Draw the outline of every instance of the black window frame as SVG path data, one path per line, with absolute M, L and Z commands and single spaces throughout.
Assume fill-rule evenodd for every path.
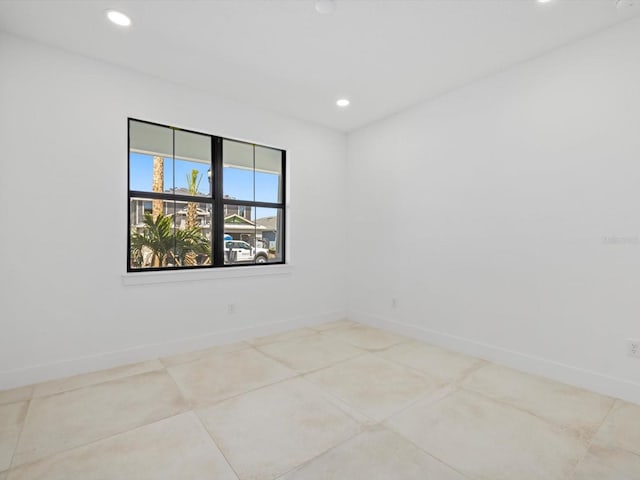
M 177 271 L 243 267 L 261 265 L 279 265 L 286 264 L 286 194 L 287 178 L 286 173 L 287 151 L 281 148 L 224 137 L 136 118 L 127 117 L 127 257 L 127 273 L 133 273 L 159 271 Z M 212 213 L 211 226 L 211 251 L 212 261 L 210 265 L 193 265 L 146 267 L 132 268 L 131 239 L 131 199 L 174 201 L 194 202 L 198 204 L 210 204 Z M 211 186 L 208 196 L 198 195 L 178 194 L 174 192 L 158 192 L 131 190 L 131 121 L 170 129 L 173 131 L 175 148 L 175 132 L 178 131 L 211 137 Z M 281 178 L 279 196 L 281 202 L 266 202 L 225 198 L 223 171 L 224 159 L 223 140 L 227 140 L 253 146 L 255 153 L 255 146 L 281 151 Z M 224 205 L 233 205 L 253 208 L 271 208 L 281 211 L 281 216 L 278 233 L 280 260 L 263 263 L 250 262 L 240 263 L 225 263 Z

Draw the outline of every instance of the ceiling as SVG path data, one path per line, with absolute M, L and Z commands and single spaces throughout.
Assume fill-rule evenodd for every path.
M 640 1 L 628 8 L 616 8 L 616 0 L 554 0 L 544 5 L 531 0 L 336 0 L 333 14 L 317 14 L 313 0 L 101 1 L 1 0 L 0 5 L 0 29 L 235 100 L 347 132 L 426 100 L 640 14 Z M 126 29 L 112 25 L 105 19 L 105 9 L 119 9 L 132 17 L 132 26 Z M 334 104 L 339 97 L 349 97 L 352 105 L 341 109 Z

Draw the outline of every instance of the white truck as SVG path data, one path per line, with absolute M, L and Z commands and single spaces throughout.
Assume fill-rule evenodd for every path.
M 245 241 L 235 240 L 225 240 L 225 257 L 227 261 L 231 263 L 240 262 L 249 262 L 261 264 L 263 263 L 267 263 L 268 259 L 268 250 L 260 247 L 255 248 Z

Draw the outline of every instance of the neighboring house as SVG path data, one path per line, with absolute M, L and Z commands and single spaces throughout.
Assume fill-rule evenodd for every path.
M 225 234 L 229 235 L 235 240 L 245 241 L 255 246 L 257 242 L 269 245 L 271 241 L 275 241 L 275 229 L 260 223 L 262 219 L 257 222 L 251 221 L 252 208 L 235 205 L 225 205 Z M 133 199 L 130 206 L 131 226 L 136 232 L 141 232 L 144 227 L 144 214 L 152 212 L 152 201 L 147 199 Z M 173 217 L 173 226 L 182 229 L 186 227 L 188 201 L 165 201 L 163 211 L 164 215 Z M 201 203 L 197 205 L 197 221 L 204 234 L 209 238 L 211 233 L 211 204 Z M 185 193 L 180 189 L 176 189 L 176 193 Z M 264 232 L 268 234 L 264 237 Z
M 144 227 L 144 214 L 152 212 L 152 201 L 147 199 L 140 199 L 136 198 L 131 200 L 130 209 L 130 218 L 131 228 L 140 233 Z M 173 217 L 173 226 L 182 229 L 186 228 L 187 210 L 187 206 L 188 202 L 180 201 L 163 201 L 163 215 Z M 210 204 L 197 204 L 197 221 L 204 234 L 209 238 L 211 231 L 211 217 Z
M 236 205 L 232 205 L 224 204 L 224 214 L 225 218 L 232 215 L 237 215 L 251 221 L 252 219 L 252 208 L 254 208 L 250 206 Z M 224 199 L 236 199 L 225 194 Z
M 277 241 L 278 221 L 278 216 L 270 216 L 257 219 L 256 222 L 257 225 L 263 228 L 262 233 L 262 238 L 268 248 L 275 248 L 275 242 Z
M 236 214 L 225 216 L 225 234 L 231 235 L 234 240 L 242 240 L 256 246 L 256 241 L 261 241 L 263 238 L 263 232 L 265 228 L 253 222 L 248 219 Z

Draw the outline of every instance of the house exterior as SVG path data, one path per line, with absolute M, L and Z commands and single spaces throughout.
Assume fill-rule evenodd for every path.
M 255 246 L 263 246 L 267 249 L 270 242 L 275 240 L 275 231 L 265 219 L 260 219 L 255 222 L 251 220 L 253 208 L 240 205 L 224 205 L 225 223 L 225 235 L 229 235 L 232 239 L 245 241 Z M 133 198 L 130 204 L 130 225 L 133 232 L 141 233 L 144 228 L 144 214 L 152 212 L 152 200 L 140 198 Z M 186 228 L 187 216 L 187 206 L 189 202 L 183 201 L 163 201 L 163 215 L 172 217 L 174 228 L 182 229 Z M 211 204 L 200 202 L 197 206 L 197 223 L 207 238 L 211 239 L 211 223 L 212 219 Z M 263 232 L 267 232 L 267 238 L 263 237 Z

